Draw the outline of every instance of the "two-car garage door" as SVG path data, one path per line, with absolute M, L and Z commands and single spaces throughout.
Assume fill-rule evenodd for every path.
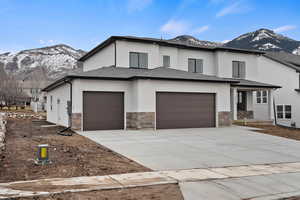
M 215 127 L 215 94 L 207 93 L 183 93 L 161 92 L 156 92 L 156 129 L 181 128 L 194 128 L 211 127 Z
M 156 92 L 156 129 L 187 128 L 215 127 L 215 94 L 200 93 L 160 92 Z M 83 92 L 83 130 L 101 130 L 120 129 L 124 129 L 124 92 Z

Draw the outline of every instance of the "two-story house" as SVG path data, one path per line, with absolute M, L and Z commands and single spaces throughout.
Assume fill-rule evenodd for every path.
M 230 126 L 233 120 L 241 119 L 274 120 L 287 124 L 295 122 L 296 126 L 300 126 L 300 111 L 299 74 L 300 68 L 294 65 L 269 58 L 262 51 L 246 50 L 223 47 L 213 47 L 182 44 L 165 40 L 125 36 L 112 36 L 82 57 L 80 60 L 83 64 L 83 72 L 70 74 L 49 85 L 43 90 L 47 92 L 47 121 L 81 130 L 132 129 L 152 128 L 156 129 L 175 128 L 192 128 Z

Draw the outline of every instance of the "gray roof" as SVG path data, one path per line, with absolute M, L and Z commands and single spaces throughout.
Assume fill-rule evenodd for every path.
M 119 40 L 137 42 L 145 43 L 158 44 L 162 46 L 169 46 L 173 47 L 191 49 L 195 49 L 209 51 L 226 51 L 244 53 L 260 54 L 264 54 L 264 52 L 256 50 L 251 50 L 235 48 L 230 47 L 218 46 L 211 46 L 195 44 L 189 44 L 178 41 L 167 40 L 154 38 L 141 37 L 129 36 L 111 36 L 111 37 L 104 41 L 93 49 L 80 58 L 79 61 L 84 61 L 98 52 L 105 47 L 114 42 L 117 40 Z
M 242 79 L 233 79 L 239 81 L 238 83 L 233 83 L 230 85 L 234 86 L 247 87 L 251 87 L 266 88 L 281 88 L 281 86 L 278 86 L 265 83 L 254 81 Z
M 78 73 L 70 73 L 64 77 L 56 81 L 45 88 L 44 87 L 44 91 L 49 91 L 59 86 L 69 80 L 78 78 L 81 79 L 98 79 L 121 80 L 146 79 L 172 80 L 181 81 L 197 81 L 208 82 L 223 83 L 236 84 L 241 83 L 245 85 L 251 85 L 259 87 L 268 87 L 277 88 L 277 86 L 273 86 L 268 84 L 250 81 L 244 82 L 246 80 L 240 80 L 228 78 L 223 78 L 215 76 L 206 75 L 198 73 L 193 73 L 185 71 L 174 69 L 162 67 L 158 67 L 153 69 L 143 69 L 135 68 L 119 67 L 111 66 L 109 67 L 104 67 L 94 70 Z
M 163 79 L 190 80 L 201 81 L 224 82 L 238 82 L 238 81 L 226 78 L 222 78 L 215 76 L 206 75 L 198 73 L 193 73 L 181 70 L 163 67 L 159 67 L 151 69 L 132 68 L 124 67 L 117 67 L 112 66 L 108 67 L 105 67 L 94 70 L 88 71 L 81 73 L 69 74 L 69 76 L 79 78 L 84 78 L 86 77 L 93 78 L 91 77 L 102 78 L 131 79 L 138 78 Z
M 300 72 L 300 56 L 288 53 L 282 52 L 267 52 L 264 56 L 268 58 L 278 62 L 294 69 L 299 72 Z

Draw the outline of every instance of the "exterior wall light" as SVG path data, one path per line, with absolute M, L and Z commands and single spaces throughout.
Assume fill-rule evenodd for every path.
M 36 164 L 39 165 L 44 165 L 49 164 L 52 162 L 49 159 L 49 150 L 48 152 L 49 145 L 47 144 L 42 144 L 38 145 L 37 157 L 35 161 Z

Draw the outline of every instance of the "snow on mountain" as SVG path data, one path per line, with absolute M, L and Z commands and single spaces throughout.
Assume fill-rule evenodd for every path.
M 260 50 L 264 50 L 275 49 L 279 49 L 281 48 L 275 45 L 270 43 L 265 43 L 267 44 L 264 44 L 257 48 Z
M 179 43 L 185 44 L 188 45 L 207 46 L 213 47 L 220 46 L 222 45 L 222 43 L 212 42 L 210 41 L 200 40 L 192 36 L 188 35 L 181 35 L 167 41 L 169 41 Z
M 292 53 L 296 55 L 300 55 L 300 45 L 298 48 L 294 49 Z
M 36 68 L 41 68 L 39 67 L 45 68 L 50 78 L 54 78 L 58 75 L 78 67 L 77 66 L 77 60 L 86 53 L 81 50 L 77 50 L 67 45 L 60 44 L 58 45 L 34 49 L 25 50 L 15 53 L 8 53 L 0 54 L 0 67 L 4 68 L 5 72 L 15 73 L 19 74 L 24 72 L 25 73 L 28 71 L 32 71 Z
M 246 49 L 253 49 L 267 51 L 284 51 L 284 52 L 297 54 L 297 52 L 300 53 L 300 48 L 299 50 L 300 42 L 276 33 L 274 31 L 267 29 L 260 29 L 253 32 L 250 32 L 242 35 L 224 44 L 224 46 L 231 47 Z

